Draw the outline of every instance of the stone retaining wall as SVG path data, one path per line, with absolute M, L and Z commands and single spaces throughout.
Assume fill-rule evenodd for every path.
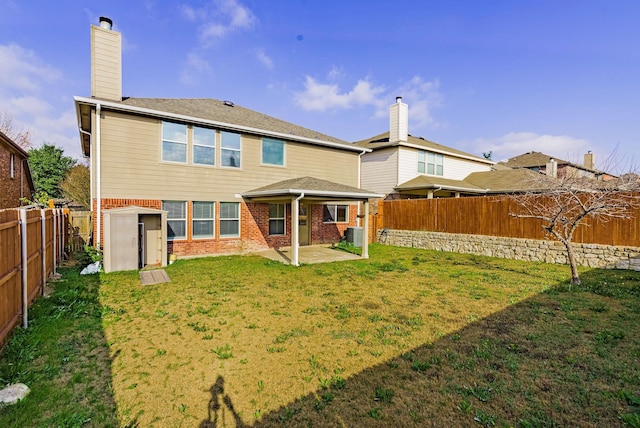
M 528 261 L 540 261 L 548 263 L 568 264 L 565 247 L 556 241 L 510 238 L 490 236 L 444 233 L 436 232 L 381 229 L 378 233 L 378 243 L 389 245 L 427 249 L 440 251 L 482 255 Z M 597 268 L 614 268 L 640 271 L 640 247 L 628 247 L 610 246 L 595 244 L 579 244 L 574 244 L 576 259 L 579 265 Z

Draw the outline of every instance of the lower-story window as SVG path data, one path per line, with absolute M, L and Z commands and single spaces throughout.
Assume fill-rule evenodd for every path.
M 323 222 L 328 223 L 344 222 L 348 222 L 348 215 L 349 207 L 348 205 L 326 204 L 323 211 Z
M 235 237 L 240 237 L 240 212 L 239 203 L 235 202 L 221 202 L 220 205 L 220 237 L 224 238 Z
M 186 239 L 186 220 L 187 216 L 186 211 L 186 201 L 163 201 L 162 205 L 162 209 L 168 212 L 167 217 L 167 240 L 173 240 Z
M 286 205 L 283 203 L 279 204 L 269 204 L 269 235 L 285 235 L 285 221 Z
M 194 239 L 214 238 L 214 202 L 204 202 L 194 201 L 192 204 L 193 208 L 192 215 L 192 235 Z

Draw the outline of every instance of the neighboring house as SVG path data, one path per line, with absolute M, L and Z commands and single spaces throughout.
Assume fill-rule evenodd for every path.
M 31 200 L 35 191 L 34 184 L 28 162 L 28 153 L 2 132 L 0 132 L 0 209 L 13 208 L 23 205 L 23 199 Z
M 166 251 L 181 256 L 189 256 L 245 252 L 275 247 L 292 246 L 292 264 L 298 265 L 298 245 L 338 242 L 348 227 L 359 225 L 361 214 L 363 226 L 363 257 L 367 257 L 366 238 L 368 199 L 382 196 L 359 188 L 359 156 L 370 151 L 335 138 L 238 106 L 231 102 L 207 99 L 122 98 L 121 35 L 111 29 L 111 20 L 101 17 L 100 26 L 91 26 L 92 66 L 92 97 L 75 97 L 82 148 L 85 155 L 91 158 L 91 187 L 95 222 L 94 243 L 104 247 L 105 259 L 110 258 L 111 270 L 131 269 L 150 264 L 166 264 Z M 138 263 L 133 263 L 121 254 L 132 254 L 131 246 L 136 247 Z
M 566 177 L 577 177 L 594 179 L 604 181 L 615 179 L 616 177 L 603 171 L 595 169 L 595 155 L 590 151 L 584 155 L 584 162 L 582 165 L 559 159 L 536 151 L 532 151 L 511 158 L 501 163 L 503 165 L 510 168 L 524 168 L 544 173 L 553 177 L 563 178 Z
M 364 153 L 361 158 L 361 186 L 376 192 L 385 194 L 387 199 L 415 197 L 457 197 L 467 194 L 477 194 L 479 189 L 462 182 L 470 173 L 491 171 L 494 163 L 490 160 L 432 142 L 421 137 L 415 137 L 408 134 L 408 107 L 399 96 L 390 107 L 390 131 L 355 143 L 359 147 L 370 149 L 370 153 Z

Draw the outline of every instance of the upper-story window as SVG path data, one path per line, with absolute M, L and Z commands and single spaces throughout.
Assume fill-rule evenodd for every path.
M 215 131 L 211 129 L 194 126 L 193 129 L 193 164 L 208 165 L 212 166 L 215 165 Z
M 284 166 L 284 141 L 268 138 L 262 138 L 262 164 L 271 165 Z
M 165 161 L 186 163 L 187 159 L 187 125 L 170 122 L 162 122 L 162 160 Z
M 10 178 L 14 178 L 15 176 L 15 154 L 11 153 L 10 156 Z
M 240 167 L 241 157 L 241 143 L 240 134 L 225 131 L 221 131 L 221 165 L 228 167 Z
M 441 154 L 425 151 L 420 150 L 418 153 L 418 173 L 425 174 L 436 175 L 443 176 L 443 155 Z

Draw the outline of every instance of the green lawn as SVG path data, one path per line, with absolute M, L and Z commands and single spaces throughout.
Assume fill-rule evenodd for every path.
M 19 405 L 0 409 L 0 426 L 272 426 L 509 426 L 532 427 L 571 426 L 640 426 L 640 273 L 611 270 L 581 270 L 583 286 L 568 290 L 569 267 L 376 245 L 370 246 L 370 260 L 292 267 L 252 256 L 180 260 L 165 269 L 173 282 L 143 287 L 136 271 L 80 277 L 74 268 L 62 270 L 64 280 L 53 284 L 54 294 L 33 306 L 31 329 L 17 332 L 0 361 L 0 385 L 25 381 L 34 391 Z

